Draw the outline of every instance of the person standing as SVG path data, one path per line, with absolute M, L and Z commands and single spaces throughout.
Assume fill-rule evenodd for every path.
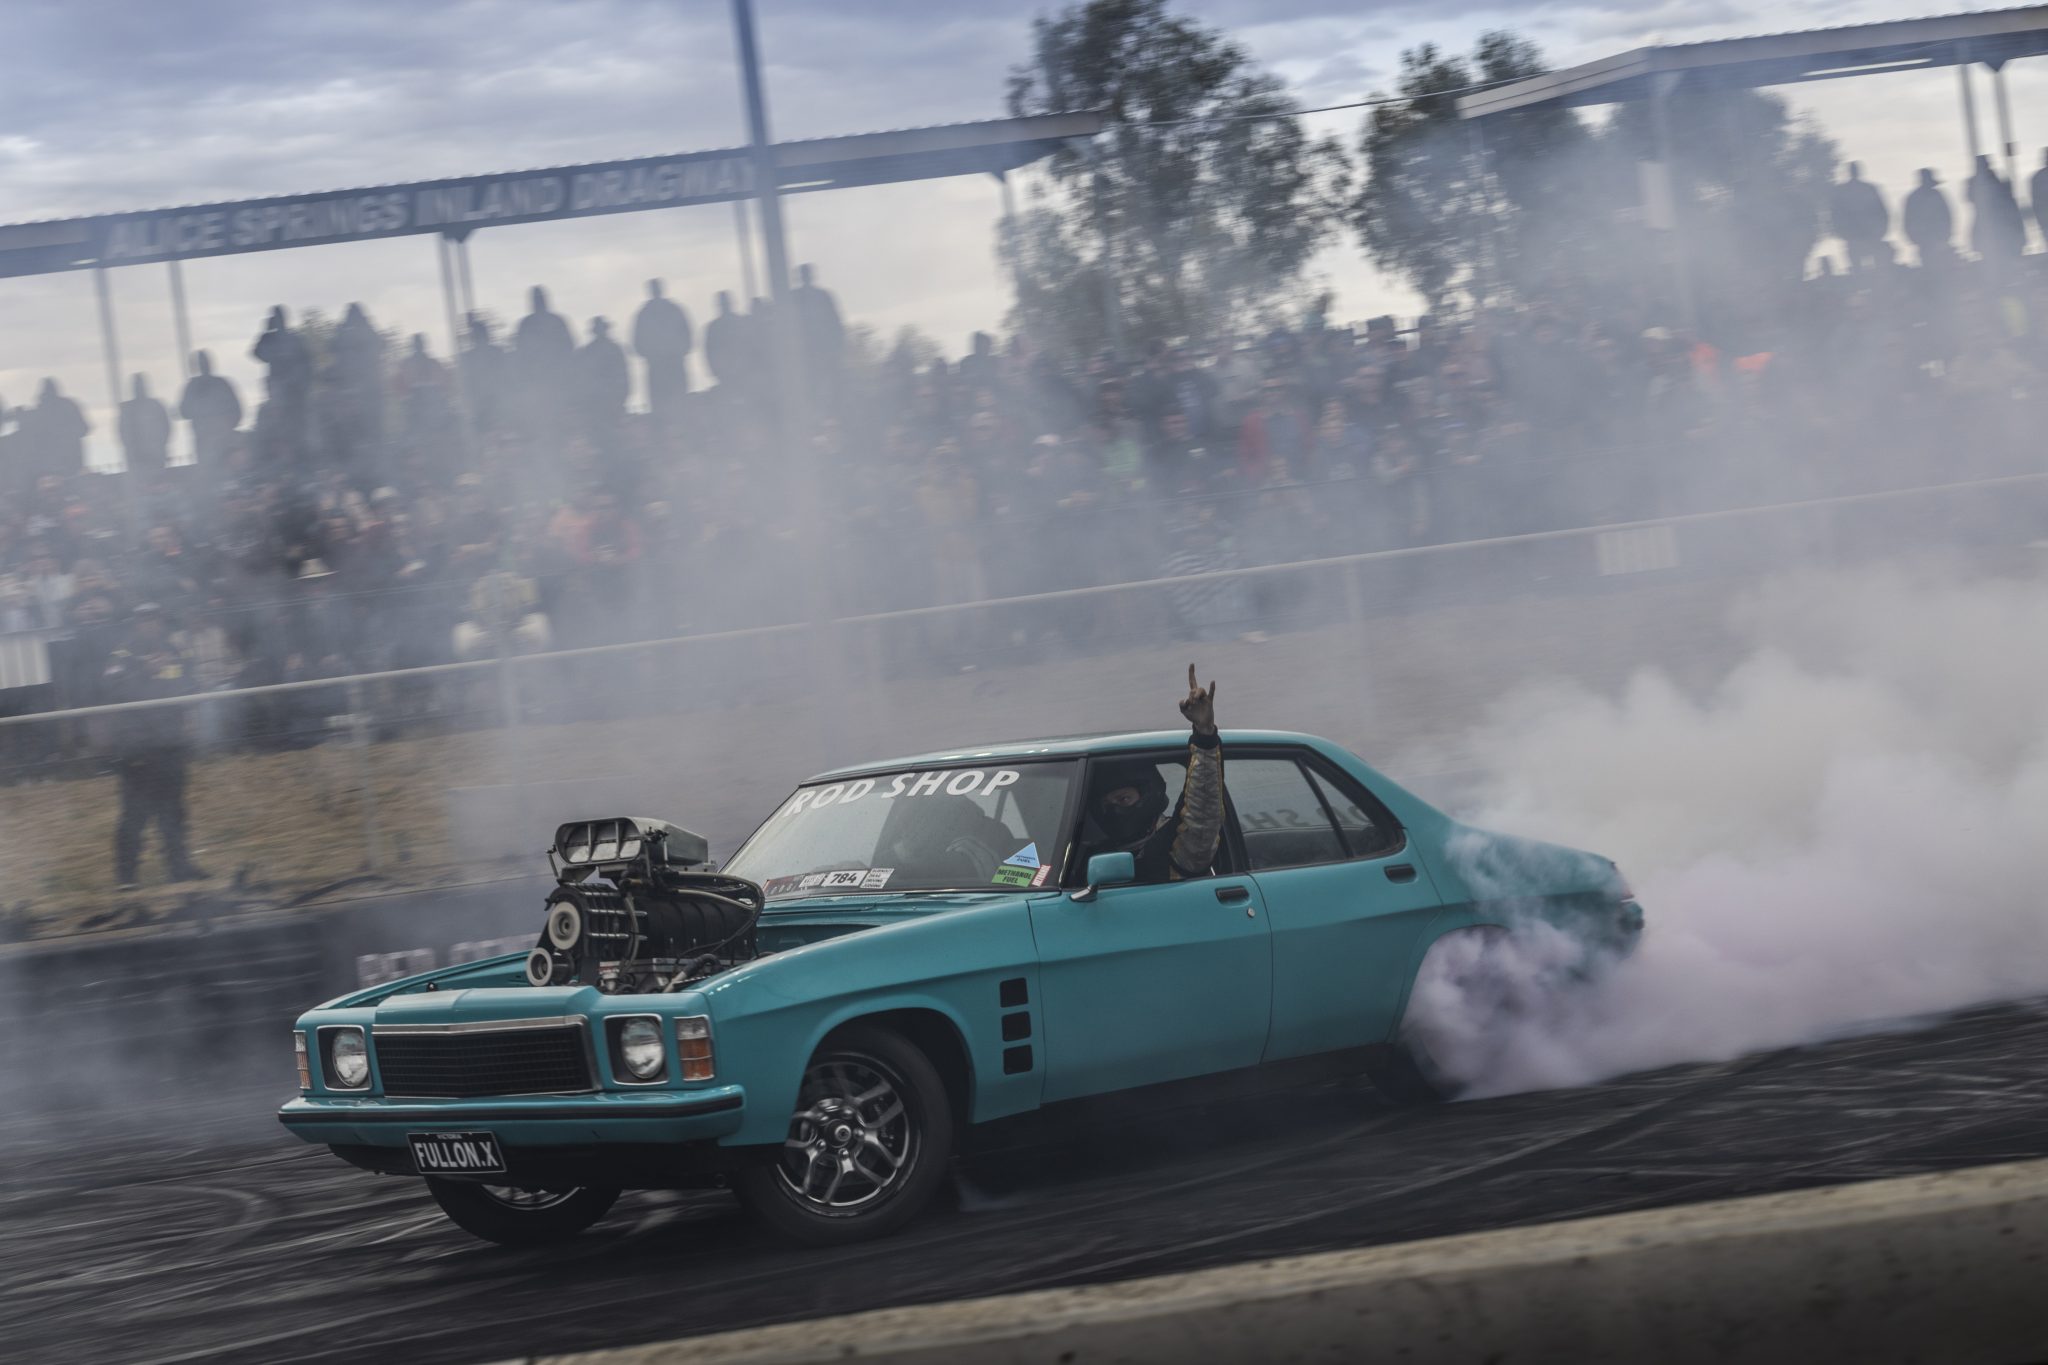
M 338 464 L 354 471 L 367 482 L 373 482 L 383 448 L 385 393 L 385 343 L 360 303 L 351 302 L 330 343 L 334 394 L 333 433 L 329 456 Z
M 1968 198 L 1973 210 L 1971 246 L 1981 259 L 2011 261 L 2020 255 L 2024 245 L 2024 223 L 2011 187 L 1992 167 L 1989 154 L 1977 155 L 1975 170 L 1968 185 Z
M 706 326 L 704 337 L 705 361 L 714 381 L 720 386 L 739 392 L 748 385 L 752 372 L 758 368 L 760 358 L 754 354 L 745 318 L 735 312 L 730 292 L 720 291 L 715 296 L 716 315 Z
M 53 476 L 68 480 L 84 472 L 84 438 L 92 428 L 78 404 L 62 394 L 54 378 L 46 378 L 41 385 L 36 404 L 20 416 L 20 440 L 27 449 L 28 458 L 36 479 Z
M 205 471 L 216 474 L 227 457 L 232 437 L 241 422 L 243 411 L 239 396 L 230 381 L 214 373 L 209 352 L 202 350 L 195 354 L 196 373 L 186 384 L 180 399 L 179 414 L 192 428 L 194 460 Z
M 568 409 L 573 397 L 572 378 L 576 345 L 567 321 L 550 310 L 547 291 L 536 285 L 530 289 L 530 312 L 521 319 L 514 333 L 512 352 L 516 402 L 522 406 L 532 429 L 558 443 L 565 438 L 570 425 Z
M 624 350 L 610 338 L 608 320 L 600 316 L 590 321 L 590 340 L 575 354 L 575 398 L 581 431 L 598 450 L 614 455 L 620 443 L 621 426 L 630 389 L 630 370 Z
M 1919 185 L 1906 197 L 1902 214 L 1902 229 L 1914 245 L 1922 267 L 1939 269 L 1952 258 L 1953 214 L 1935 171 L 1929 167 L 1919 170 Z
M 836 409 L 839 397 L 844 337 L 844 326 L 837 304 L 830 292 L 815 284 L 813 265 L 803 264 L 798 267 L 796 287 L 791 291 L 790 301 L 799 336 L 807 385 L 820 396 L 827 411 Z
M 120 405 L 118 417 L 118 432 L 126 468 L 130 473 L 147 474 L 161 473 L 167 463 L 171 425 L 169 415 L 163 404 L 150 393 L 146 376 L 138 373 L 132 377 L 132 397 Z
M 693 332 L 686 310 L 666 296 L 661 279 L 647 280 L 648 298 L 636 314 L 632 334 L 633 349 L 646 364 L 649 408 L 660 427 L 672 432 L 689 389 L 688 359 L 693 347 Z
M 307 437 L 312 365 L 310 349 L 302 336 L 288 327 L 286 311 L 282 305 L 274 306 L 250 354 L 267 368 L 265 417 L 277 457 L 295 467 L 302 465 L 309 455 Z
M 1851 271 L 1863 271 L 1876 267 L 1882 242 L 1889 226 L 1889 215 L 1881 191 L 1874 185 L 1862 179 L 1862 163 L 1853 161 L 1847 166 L 1847 178 L 1832 187 L 1829 200 L 1830 219 L 1835 233 L 1843 240 Z
M 143 835 L 152 822 L 159 830 L 168 880 L 176 882 L 202 880 L 209 875 L 192 861 L 187 844 L 186 791 L 190 748 L 184 707 L 155 707 L 119 714 L 114 718 L 113 751 L 120 803 L 113 841 L 114 879 L 121 890 L 135 890 Z M 146 701 L 192 694 L 196 687 L 187 659 L 170 639 L 160 606 L 144 602 L 132 611 L 128 642 L 111 653 L 102 676 L 108 702 Z
M 489 320 L 473 312 L 467 315 L 466 341 L 459 360 L 464 394 L 469 405 L 477 433 L 487 435 L 506 429 L 508 416 L 507 376 L 509 361 L 506 353 L 494 340 Z

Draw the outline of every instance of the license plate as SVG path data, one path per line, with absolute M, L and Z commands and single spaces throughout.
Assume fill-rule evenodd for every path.
M 494 1135 L 487 1132 L 452 1132 L 448 1133 L 409 1133 L 408 1141 L 416 1168 L 423 1175 L 502 1174 L 506 1169 L 502 1151 Z

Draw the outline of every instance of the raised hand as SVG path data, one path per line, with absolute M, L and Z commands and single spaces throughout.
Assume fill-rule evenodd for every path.
M 1190 723 L 1196 733 L 1208 735 L 1215 734 L 1214 703 L 1216 685 L 1214 680 L 1205 688 L 1198 684 L 1195 667 L 1191 662 L 1188 672 L 1189 694 L 1179 704 L 1180 712 Z

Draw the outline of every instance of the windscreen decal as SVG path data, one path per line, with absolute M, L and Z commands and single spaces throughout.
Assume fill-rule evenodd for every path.
M 879 867 L 870 869 L 865 874 L 861 883 L 861 890 L 878 890 L 884 888 L 895 870 L 891 867 Z
M 799 789 L 779 812 L 783 817 L 832 805 L 847 805 L 862 801 L 938 795 L 988 797 L 1020 781 L 1021 772 L 1014 768 L 985 769 L 971 768 L 916 771 Z
M 1035 840 L 1003 860 L 1003 865 L 1031 869 L 1035 869 L 1041 866 Z

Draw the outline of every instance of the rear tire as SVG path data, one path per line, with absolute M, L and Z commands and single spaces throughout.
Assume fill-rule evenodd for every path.
M 1384 1057 L 1367 1067 L 1368 1076 L 1385 1099 L 1402 1106 L 1450 1102 L 1462 1095 L 1498 1052 L 1521 1007 L 1518 985 L 1503 970 L 1502 956 L 1511 935 L 1498 926 L 1481 926 L 1444 935 L 1431 945 L 1416 973 L 1399 1032 Z
M 575 1236 L 599 1221 L 610 1209 L 621 1192 L 616 1188 L 584 1187 L 558 1191 L 525 1190 L 429 1177 L 426 1181 L 430 1193 L 449 1219 L 473 1235 L 501 1245 L 518 1247 L 554 1244 Z
M 946 1178 L 954 1144 L 954 1116 L 944 1082 L 926 1054 L 902 1036 L 883 1028 L 855 1025 L 828 1037 L 806 1069 L 787 1139 L 773 1156 L 740 1169 L 734 1189 L 758 1221 L 783 1237 L 815 1246 L 841 1245 L 888 1235 L 905 1225 L 929 1204 Z

